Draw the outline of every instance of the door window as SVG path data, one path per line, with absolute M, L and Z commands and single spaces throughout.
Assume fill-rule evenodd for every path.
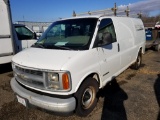
M 34 37 L 34 36 L 33 32 L 29 30 L 29 29 L 24 26 L 15 26 L 15 31 L 16 29 L 17 36 L 19 40 L 24 40 L 33 39 Z
M 111 43 L 118 41 L 116 40 L 116 36 L 115 29 L 113 23 L 111 19 L 102 19 L 99 26 L 98 35 L 99 40 L 102 40 L 103 41 L 103 35 L 106 33 L 110 33 L 112 37 L 112 39 Z M 106 42 L 102 42 L 101 46 L 102 45 L 106 45 L 104 44 L 102 44 Z

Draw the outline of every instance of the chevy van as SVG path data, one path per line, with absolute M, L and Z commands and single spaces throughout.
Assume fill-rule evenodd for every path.
M 101 16 L 95 15 L 97 16 L 86 16 L 74 17 L 66 19 L 62 19 L 55 22 L 49 27 L 38 41 L 31 48 L 23 50 L 23 51 L 15 55 L 12 60 L 12 67 L 14 72 L 14 76 L 11 81 L 11 86 L 16 95 L 17 101 L 26 106 L 35 106 L 55 112 L 62 113 L 74 112 L 80 116 L 87 116 L 94 108 L 98 100 L 97 95 L 99 89 L 103 88 L 106 84 L 125 70 L 130 66 L 137 70 L 140 66 L 142 61 L 142 55 L 145 51 L 145 33 L 143 24 L 141 20 L 137 18 L 121 17 Z

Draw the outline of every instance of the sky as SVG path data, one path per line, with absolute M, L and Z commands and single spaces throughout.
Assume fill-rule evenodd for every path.
M 128 5 L 130 10 L 133 13 L 138 13 L 142 12 L 149 14 L 150 16 L 154 16 L 160 14 L 160 0 L 10 0 L 12 15 L 13 22 L 20 21 L 28 21 L 47 22 L 51 22 L 56 20 L 60 18 L 67 18 L 72 16 L 73 11 L 75 11 L 77 13 L 81 13 L 90 11 L 101 10 L 113 7 L 115 2 L 117 4 L 118 10 L 125 10 Z

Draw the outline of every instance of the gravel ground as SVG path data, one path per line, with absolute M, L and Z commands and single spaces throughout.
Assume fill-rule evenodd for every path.
M 52 113 L 46 112 L 46 111 L 33 108 L 29 109 L 18 103 L 15 98 L 14 94 L 10 87 L 10 81 L 13 76 L 12 70 L 10 64 L 1 65 L 0 68 L 0 120 L 83 120 L 139 120 L 160 120 L 160 113 L 159 109 L 160 105 L 160 53 L 153 51 L 148 51 L 143 57 L 143 63 L 140 69 L 137 71 L 129 68 L 120 75 L 114 80 L 106 85 L 104 89 L 100 91 L 100 97 L 96 107 L 91 114 L 83 118 L 79 117 L 74 114 L 67 116 L 59 116 Z

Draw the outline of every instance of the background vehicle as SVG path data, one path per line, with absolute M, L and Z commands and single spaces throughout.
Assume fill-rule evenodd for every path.
M 28 28 L 24 25 L 18 25 L 14 24 L 13 26 L 12 21 L 10 7 L 9 0 L 0 0 L 0 64 L 8 63 L 11 62 L 13 55 L 24 49 L 30 47 L 33 43 L 37 42 L 35 33 Z
M 155 26 L 156 29 L 160 29 L 160 21 L 158 21 Z
M 31 30 L 31 29 L 24 25 L 20 24 L 14 24 L 14 26 L 16 34 L 15 36 L 17 41 L 20 41 L 20 46 L 16 46 L 19 47 L 19 50 L 22 50 L 29 47 L 34 44 L 37 40 L 37 38 L 36 33 Z
M 150 29 L 146 30 L 146 43 L 145 48 L 147 49 L 151 49 L 155 50 L 159 52 L 160 50 L 160 30 L 157 29 L 159 28 L 155 29 L 152 29 L 154 30 Z

